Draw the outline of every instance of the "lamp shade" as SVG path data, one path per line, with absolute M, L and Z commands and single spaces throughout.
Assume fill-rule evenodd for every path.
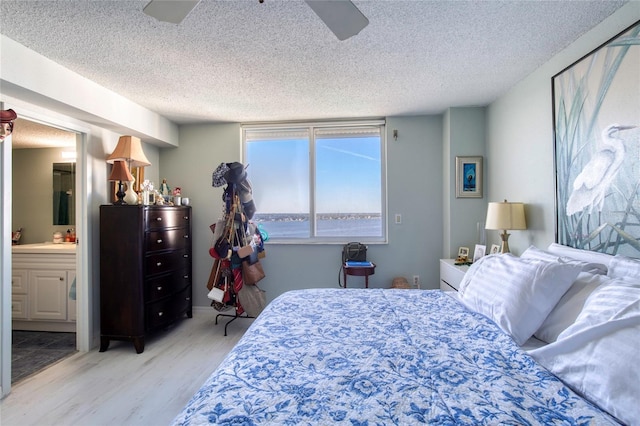
M 116 181 L 127 182 L 135 180 L 129 171 L 129 170 L 125 161 L 119 160 L 114 161 L 110 176 L 109 177 L 109 181 Z
M 118 160 L 128 161 L 129 167 L 142 167 L 151 165 L 151 164 L 146 157 L 142 149 L 141 142 L 139 138 L 131 136 L 121 136 L 115 149 L 111 155 L 107 158 L 107 163 L 113 163 Z
M 488 205 L 486 223 L 485 228 L 491 230 L 523 230 L 527 229 L 523 203 L 513 202 L 507 202 L 506 200 L 503 202 L 490 202 Z

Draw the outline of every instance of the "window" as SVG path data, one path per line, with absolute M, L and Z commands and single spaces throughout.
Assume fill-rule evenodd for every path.
M 379 121 L 341 123 L 276 125 L 247 125 L 242 127 L 244 150 L 244 163 L 253 188 L 253 196 L 257 211 L 253 218 L 269 235 L 270 240 L 284 242 L 333 242 L 342 243 L 351 241 L 382 242 L 386 240 L 386 218 L 384 122 Z

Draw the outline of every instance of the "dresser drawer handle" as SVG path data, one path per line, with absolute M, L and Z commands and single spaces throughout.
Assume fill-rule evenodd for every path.
M 60 281 L 64 281 L 64 278 L 63 277 L 59 277 L 59 278 Z
M 185 216 L 183 217 L 185 220 L 189 220 L 189 216 Z
M 159 318 L 160 317 L 163 316 L 163 312 L 162 311 L 158 313 Z
M 164 241 L 161 239 L 157 239 L 157 243 L 160 244 Z
M 183 277 L 184 279 L 188 279 L 189 277 L 189 275 L 184 275 Z
M 186 297 L 185 299 L 186 301 L 190 301 L 192 299 L 190 297 Z
M 157 286 L 157 290 L 160 291 L 161 291 L 163 287 L 161 286 Z
M 162 262 L 158 262 L 157 261 L 156 266 L 160 267 L 158 266 L 162 266 Z
M 185 258 L 189 258 L 189 255 L 188 254 L 184 254 L 183 257 Z
M 187 239 L 189 238 L 189 235 L 184 235 L 184 238 Z
M 160 221 L 158 222 L 162 221 L 162 217 L 158 217 L 157 216 L 156 221 Z

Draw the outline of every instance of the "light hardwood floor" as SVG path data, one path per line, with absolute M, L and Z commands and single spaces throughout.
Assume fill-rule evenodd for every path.
M 78 353 L 13 386 L 10 394 L 0 402 L 0 425 L 7 426 L 46 425 L 56 426 L 67 425 L 168 425 L 241 337 L 253 320 L 249 319 L 238 319 L 228 326 L 228 336 L 224 337 L 224 325 L 229 318 L 220 318 L 218 325 L 214 324 L 217 311 L 210 309 L 195 309 L 193 318 L 180 321 L 169 329 L 147 338 L 144 353 L 136 354 L 132 343 L 112 341 L 108 350 L 102 353 L 95 349 L 87 353 Z

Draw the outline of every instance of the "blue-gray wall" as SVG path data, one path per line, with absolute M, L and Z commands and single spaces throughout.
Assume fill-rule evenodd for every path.
M 442 211 L 442 134 L 443 122 L 441 116 L 421 116 L 417 117 L 392 117 L 387 119 L 387 175 L 389 231 L 388 244 L 369 244 L 368 259 L 377 264 L 376 273 L 370 277 L 370 287 L 389 287 L 394 277 L 420 275 L 422 288 L 438 288 L 438 260 L 443 254 Z M 214 260 L 207 254 L 212 241 L 209 225 L 223 215 L 222 188 L 211 187 L 211 173 L 222 162 L 241 161 L 240 124 L 183 125 L 180 129 L 180 148 L 160 150 L 161 179 L 165 177 L 171 186 L 181 186 L 184 195 L 189 196 L 193 207 L 194 281 L 194 303 L 198 306 L 209 306 L 206 285 Z M 337 287 L 342 246 L 333 244 L 298 245 L 266 243 L 266 258 L 262 261 L 267 277 L 260 283 L 270 299 L 288 290 L 315 287 Z M 349 286 L 363 286 L 363 278 L 349 277 Z M 402 214 L 402 224 L 395 224 L 393 219 L 396 213 Z M 398 130 L 398 140 L 392 137 L 393 130 Z

